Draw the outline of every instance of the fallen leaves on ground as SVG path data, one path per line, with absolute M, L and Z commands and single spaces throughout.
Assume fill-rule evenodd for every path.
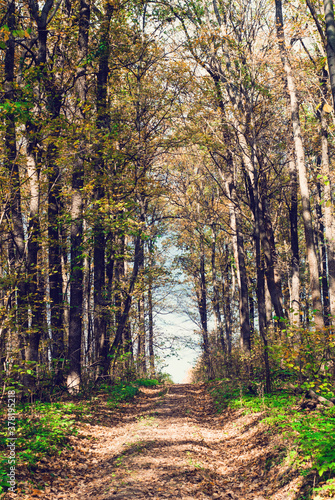
M 89 419 L 79 424 L 79 434 L 70 438 L 72 449 L 64 449 L 60 456 L 42 460 L 38 463 L 32 484 L 22 476 L 17 496 L 7 492 L 3 499 L 18 498 L 25 500 L 39 498 L 45 500 L 67 499 L 82 500 L 181 499 L 266 500 L 284 500 L 297 499 L 303 478 L 293 470 L 276 463 L 273 457 L 280 456 L 282 441 L 281 435 L 269 434 L 264 424 L 260 423 L 260 414 L 243 415 L 241 410 L 226 409 L 222 415 L 216 415 L 211 399 L 204 385 L 173 385 L 162 391 L 162 387 L 142 388 L 140 394 L 130 403 L 111 409 L 104 399 L 100 399 Z

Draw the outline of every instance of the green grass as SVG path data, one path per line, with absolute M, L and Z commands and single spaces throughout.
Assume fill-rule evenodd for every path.
M 76 434 L 77 430 L 75 424 L 73 413 L 76 405 L 72 403 L 39 403 L 22 405 L 18 404 L 16 409 L 17 413 L 15 432 L 16 464 L 25 465 L 32 471 L 41 457 L 58 453 L 63 448 L 68 445 L 68 439 L 70 435 Z M 5 418 L 0 421 L 0 494 L 8 488 L 7 475 L 9 470 L 7 454 L 7 441 L 8 433 L 6 420 Z
M 210 390 L 218 411 L 222 411 L 225 407 L 238 408 L 243 408 L 245 413 L 256 412 L 264 412 L 264 421 L 270 426 L 279 429 L 296 444 L 297 454 L 294 464 L 303 471 L 307 467 L 307 463 L 312 463 L 313 469 L 317 471 L 320 477 L 326 474 L 330 477 L 334 476 L 335 468 L 335 408 L 324 408 L 320 411 L 310 412 L 306 410 L 297 409 L 297 402 L 301 398 L 284 391 L 264 396 L 245 394 L 241 394 L 240 389 L 229 390 L 229 388 L 215 387 Z

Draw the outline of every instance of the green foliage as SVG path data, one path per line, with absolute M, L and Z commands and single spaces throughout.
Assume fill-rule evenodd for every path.
M 117 407 L 117 405 L 123 401 L 126 401 L 131 399 L 138 393 L 139 389 L 133 384 L 123 382 L 115 385 L 110 386 L 106 386 L 106 389 L 105 389 L 109 396 L 107 401 L 111 407 Z
M 318 493 L 324 493 L 326 494 L 328 498 L 334 498 L 335 496 L 335 479 L 331 479 L 325 482 L 327 483 L 325 484 L 320 487 L 314 489 L 315 492 Z M 317 495 L 315 498 L 315 500 L 320 500 L 318 499 L 324 498 Z
M 137 380 L 136 380 L 135 384 L 139 386 L 147 387 L 151 387 L 159 385 L 159 381 L 155 379 L 139 379 Z
M 15 441 L 17 465 L 26 465 L 32 472 L 36 464 L 43 456 L 51 455 L 58 452 L 64 447 L 68 446 L 68 437 L 77 433 L 73 417 L 74 417 L 73 410 L 77 407 L 72 403 L 42 403 L 38 402 L 33 404 L 18 405 L 16 409 L 17 412 Z M 0 426 L 0 493 L 4 491 L 9 485 L 7 481 L 7 475 L 9 471 L 7 453 L 7 439 L 8 435 L 7 422 L 4 414 L 2 415 Z
M 245 393 L 244 389 L 229 386 L 223 387 L 216 384 L 210 390 L 218 411 L 222 411 L 223 408 L 229 407 L 238 409 L 242 408 L 247 412 L 262 412 L 265 416 L 264 420 L 269 426 L 282 429 L 284 436 L 294 442 L 297 447 L 297 454 L 294 460 L 295 465 L 304 471 L 310 462 L 316 471 L 321 478 L 326 472 L 331 475 L 335 473 L 335 408 L 324 408 L 322 412 L 318 411 L 311 412 L 296 405 L 300 396 L 293 395 L 284 390 L 270 395 Z

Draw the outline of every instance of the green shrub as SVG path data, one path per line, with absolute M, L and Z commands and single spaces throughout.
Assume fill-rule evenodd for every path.
M 139 390 L 138 388 L 131 384 L 121 383 L 113 386 L 109 386 L 108 393 L 109 395 L 108 402 L 110 406 L 115 407 L 122 401 L 126 401 L 133 398 L 137 394 Z
M 151 387 L 159 385 L 159 381 L 155 379 L 139 379 L 135 381 L 135 384 L 139 386 L 147 387 Z

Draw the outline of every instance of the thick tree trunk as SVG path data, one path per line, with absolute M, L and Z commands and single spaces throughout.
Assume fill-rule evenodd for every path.
M 291 115 L 296 162 L 298 172 L 302 206 L 302 213 L 304 225 L 307 255 L 309 266 L 310 284 L 314 314 L 314 319 L 316 327 L 320 329 L 324 326 L 319 280 L 317 258 L 314 243 L 314 233 L 312 223 L 310 204 L 310 198 L 305 161 L 304 149 L 302 139 L 299 115 L 299 108 L 295 84 L 285 45 L 285 39 L 283 27 L 282 0 L 275 0 L 276 8 L 276 17 L 277 35 L 282 62 L 286 77 L 291 106 Z
M 335 104 L 335 24 L 334 17 L 333 0 L 323 0 L 325 17 L 326 27 L 326 38 L 327 42 L 326 47 L 330 82 L 333 100 L 333 108 Z
M 58 164 L 58 153 L 56 144 L 60 131 L 56 121 L 59 117 L 62 104 L 62 97 L 54 82 L 53 72 L 47 70 L 47 43 L 48 35 L 47 22 L 49 13 L 53 6 L 53 0 L 46 1 L 41 10 L 37 0 L 29 0 L 29 10 L 32 17 L 35 21 L 38 29 L 38 48 L 37 63 L 38 79 L 45 94 L 46 108 L 52 128 L 52 137 L 47 148 L 45 166 L 48 174 L 48 208 L 49 282 L 52 342 L 52 358 L 56 360 L 56 383 L 60 382 L 61 377 L 58 359 L 64 355 L 64 336 L 62 315 L 63 311 L 63 299 L 62 294 L 63 290 L 60 239 L 60 217 L 61 199 L 60 172 Z
M 105 316 L 104 298 L 105 284 L 105 241 L 104 228 L 99 215 L 100 202 L 105 196 L 104 186 L 105 164 L 104 154 L 105 142 L 105 137 L 110 125 L 110 117 L 108 112 L 107 93 L 108 80 L 109 76 L 110 32 L 110 23 L 114 8 L 112 4 L 108 2 L 101 27 L 99 57 L 99 66 L 97 76 L 96 98 L 97 118 L 96 123 L 98 136 L 95 146 L 95 165 L 96 181 L 94 197 L 96 202 L 96 221 L 94 225 L 94 254 L 93 258 L 94 266 L 94 330 L 96 350 L 96 355 L 101 367 L 102 373 L 106 376 L 109 370 L 110 360 L 108 357 L 109 345 L 109 339 L 107 335 L 107 324 Z

